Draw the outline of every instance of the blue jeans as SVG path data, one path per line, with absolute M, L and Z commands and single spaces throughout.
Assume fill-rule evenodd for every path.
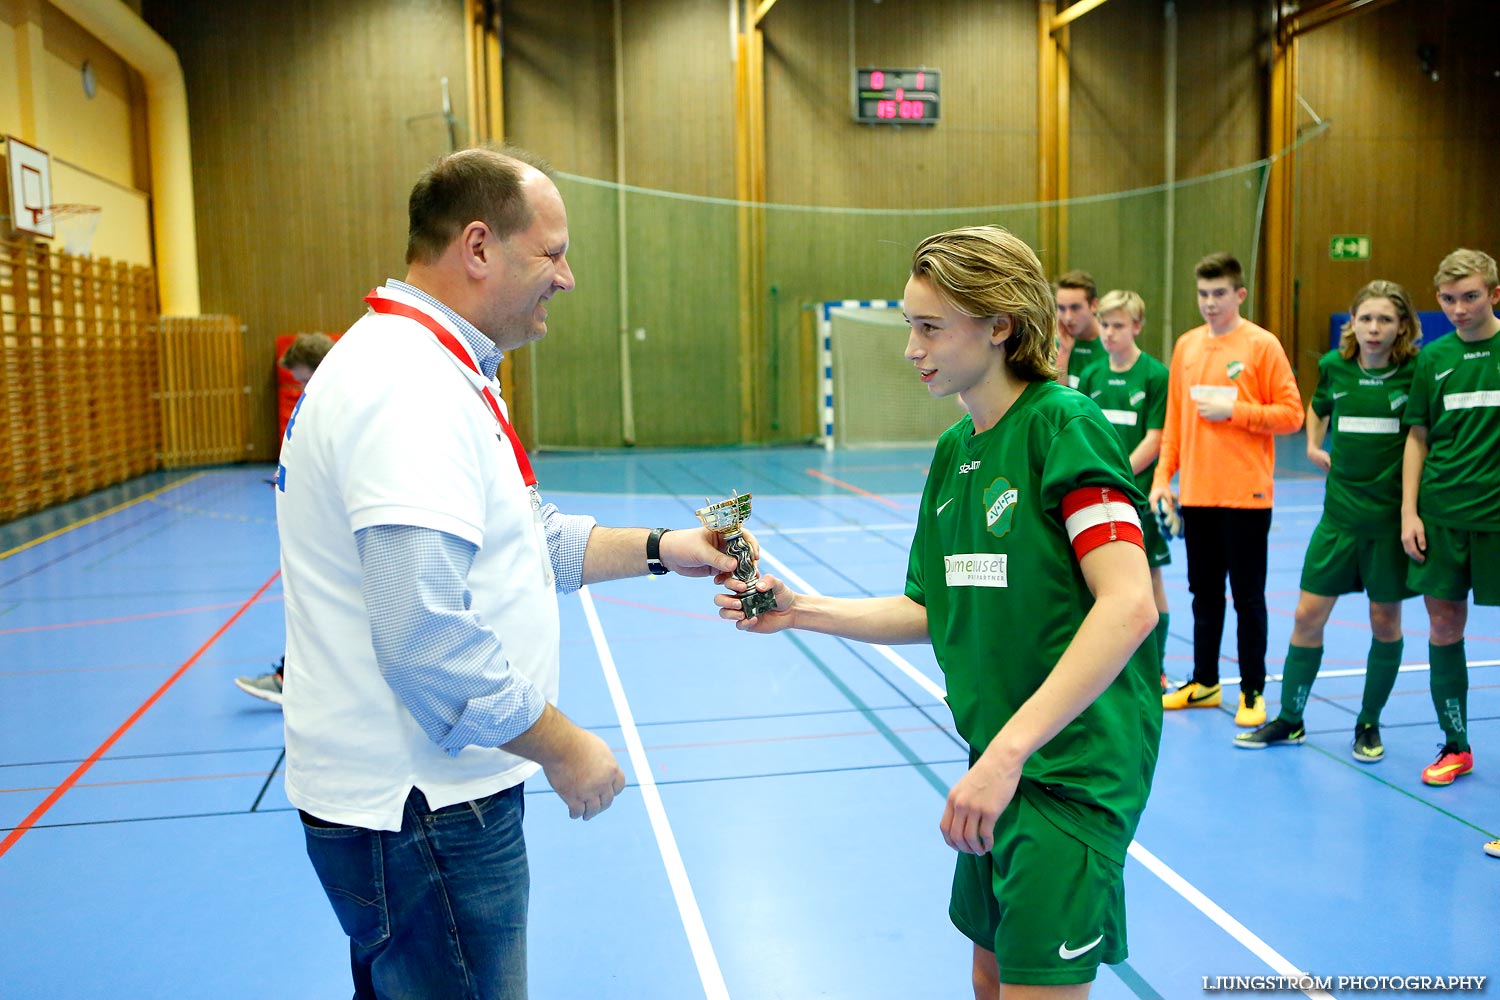
M 420 790 L 413 789 L 406 802 L 401 831 L 395 833 L 329 824 L 302 813 L 308 854 L 344 932 L 349 936 L 355 1000 L 414 997 L 461 1000 L 526 1000 L 526 934 L 529 876 L 523 833 L 524 787 L 519 785 L 485 798 L 432 811 Z

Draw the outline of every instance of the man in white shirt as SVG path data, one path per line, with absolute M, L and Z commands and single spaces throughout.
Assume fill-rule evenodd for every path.
M 495 376 L 503 352 L 544 337 L 547 301 L 573 286 L 564 203 L 541 162 L 521 151 L 472 149 L 443 158 L 417 182 L 410 198 L 406 279 L 389 281 L 366 297 L 371 308 L 331 350 L 287 425 L 276 482 L 290 673 L 284 691 L 288 798 L 300 809 L 310 857 L 349 941 L 356 997 L 526 997 L 525 928 L 529 883 L 522 827 L 524 780 L 540 769 L 577 819 L 601 813 L 624 787 L 624 777 L 607 745 L 556 710 L 559 646 L 557 594 L 600 580 L 672 571 L 691 576 L 726 574 L 737 566 L 702 527 L 679 531 L 607 528 L 542 503 L 529 460 L 508 421 Z

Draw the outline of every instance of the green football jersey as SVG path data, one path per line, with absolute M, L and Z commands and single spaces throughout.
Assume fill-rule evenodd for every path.
M 1366 372 L 1356 359 L 1345 359 L 1334 349 L 1323 356 L 1318 363 L 1319 381 L 1310 405 L 1317 416 L 1329 419 L 1331 467 L 1327 478 L 1323 516 L 1334 526 L 1360 536 L 1389 535 L 1400 530 L 1401 474 L 1407 429 L 1401 421 L 1407 406 L 1416 369 L 1416 358 L 1373 372 Z
M 1074 388 L 1079 386 L 1082 374 L 1100 360 L 1107 357 L 1107 353 L 1098 337 L 1090 340 L 1075 340 L 1068 359 L 1068 385 Z
M 1500 531 L 1500 334 L 1471 344 L 1452 331 L 1423 348 L 1418 357 L 1403 423 L 1426 427 L 1428 449 L 1418 495 L 1418 513 L 1423 519 L 1461 530 Z
M 982 751 L 1055 666 L 1094 603 L 1060 515 L 1063 497 L 1083 486 L 1111 485 L 1142 505 L 1118 438 L 1095 405 L 1081 394 L 1052 382 L 1030 384 L 996 426 L 977 436 L 968 414 L 939 438 L 923 495 L 908 566 L 906 596 L 926 607 L 930 639 L 947 681 L 947 698 L 959 732 L 973 750 Z M 1160 738 L 1162 714 L 1155 642 L 1149 636 L 1120 674 L 1094 702 L 1024 763 L 1020 790 L 1065 831 L 1121 863 L 1148 794 Z
M 1169 373 L 1167 368 L 1154 357 L 1142 352 L 1130 369 L 1124 372 L 1114 372 L 1107 355 L 1081 377 L 1079 389 L 1097 403 L 1121 440 L 1127 459 L 1145 437 L 1147 432 L 1164 428 L 1166 414 Z M 1143 494 L 1148 494 L 1156 465 L 1155 461 L 1135 476 L 1135 483 Z

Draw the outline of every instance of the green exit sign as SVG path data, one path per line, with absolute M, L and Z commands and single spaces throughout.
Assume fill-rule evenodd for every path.
M 1330 238 L 1329 255 L 1331 260 L 1368 260 L 1371 255 L 1371 240 L 1369 236 L 1357 235 L 1338 235 Z

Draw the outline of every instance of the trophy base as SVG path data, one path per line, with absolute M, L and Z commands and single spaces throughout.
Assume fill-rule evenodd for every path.
M 751 590 L 741 596 L 742 609 L 746 618 L 753 618 L 765 612 L 775 610 L 777 606 L 775 595 L 773 591 L 759 591 Z

